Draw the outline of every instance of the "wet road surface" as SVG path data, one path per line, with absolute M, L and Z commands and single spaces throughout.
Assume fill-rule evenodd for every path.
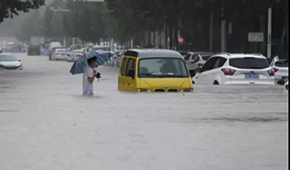
M 90 97 L 81 96 L 82 75 L 73 76 L 68 73 L 72 63 L 48 61 L 48 57 L 30 56 L 23 54 L 15 55 L 23 60 L 24 71 L 0 71 L 0 170 L 164 170 L 288 170 L 288 93 L 281 86 L 195 86 L 195 93 L 161 94 L 137 94 L 117 92 L 117 68 L 103 67 L 98 70 L 102 73 L 103 80 L 94 84 L 96 96 Z

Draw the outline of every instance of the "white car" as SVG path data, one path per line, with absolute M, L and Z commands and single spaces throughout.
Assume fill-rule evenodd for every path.
M 11 54 L 3 53 L 1 53 L 0 56 L 0 71 L 1 69 L 10 70 L 23 70 L 23 67 L 21 61 L 15 58 L 16 57 Z
M 67 61 L 68 53 L 68 49 L 64 49 L 60 48 L 61 49 L 56 49 L 52 56 L 52 60 L 62 60 Z
M 121 60 L 123 56 L 125 51 L 117 51 L 110 60 L 109 65 L 113 67 L 119 67 L 121 62 Z
M 49 59 L 52 60 L 52 56 L 55 51 L 56 48 L 61 48 L 62 46 L 60 42 L 51 42 L 49 46 Z
M 187 66 L 189 70 L 196 70 L 194 71 L 199 72 L 203 66 L 210 57 L 214 55 L 214 53 L 206 52 L 188 52 L 190 53 L 186 54 L 184 58 Z
M 257 84 L 270 85 L 274 85 L 274 77 L 275 73 L 270 66 L 265 56 L 253 54 L 231 54 L 225 53 L 227 54 L 218 54 L 211 57 L 205 64 L 201 70 L 200 74 L 197 74 L 193 81 L 197 84 L 211 84 L 218 85 L 239 84 Z
M 70 62 L 74 62 L 80 57 L 84 55 L 84 49 L 77 49 L 79 50 L 74 50 L 68 53 L 67 57 L 67 61 Z
M 287 82 L 288 81 L 289 73 L 288 69 L 289 65 L 289 64 L 288 60 L 274 60 L 271 65 L 271 66 L 273 69 L 275 73 L 275 82 L 283 81 L 279 84 L 283 84 Z

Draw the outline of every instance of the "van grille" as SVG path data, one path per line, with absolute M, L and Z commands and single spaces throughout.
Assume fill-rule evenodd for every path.
M 179 91 L 176 89 L 169 89 L 168 92 L 170 92 L 175 93 Z
M 165 92 L 165 90 L 163 89 L 155 89 L 154 92 Z

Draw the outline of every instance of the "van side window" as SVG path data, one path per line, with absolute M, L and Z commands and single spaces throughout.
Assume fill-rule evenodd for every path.
M 126 75 L 127 76 L 129 76 L 129 72 L 130 70 L 134 70 L 135 72 L 136 60 L 134 59 L 129 59 L 127 64 Z
M 127 62 L 128 59 L 126 58 L 124 58 L 122 63 L 121 70 L 121 75 L 124 76 L 125 74 L 125 73 Z
M 201 71 L 202 72 L 208 71 L 214 69 L 214 66 L 218 58 L 217 57 L 213 57 L 215 58 L 212 58 L 206 62 Z

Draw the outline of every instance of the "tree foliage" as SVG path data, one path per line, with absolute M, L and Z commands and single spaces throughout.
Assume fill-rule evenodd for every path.
M 19 14 L 19 12 L 29 12 L 30 9 L 37 9 L 41 6 L 45 4 L 45 0 L 24 0 L 26 1 L 20 0 L 0 0 L 0 24 L 6 18 L 13 18 L 14 16 Z
M 124 35 L 129 39 L 133 39 L 139 34 L 145 31 L 165 30 L 169 33 L 165 41 L 169 38 L 171 40 L 169 48 L 178 47 L 177 37 L 179 31 L 185 39 L 186 45 L 182 48 L 194 50 L 209 50 L 210 13 L 213 13 L 214 19 L 213 24 L 214 28 L 214 51 L 220 51 L 220 42 L 221 20 L 227 21 L 228 43 L 229 51 L 236 51 L 234 52 L 257 50 L 253 45 L 248 42 L 247 38 L 249 32 L 264 32 L 266 36 L 267 28 L 267 14 L 269 6 L 273 8 L 274 16 L 274 39 L 281 39 L 284 28 L 288 29 L 286 22 L 288 15 L 288 0 L 180 0 L 176 1 L 166 0 L 106 0 L 110 14 L 115 18 L 119 28 L 119 34 Z M 265 52 L 266 43 L 262 43 L 260 51 Z

